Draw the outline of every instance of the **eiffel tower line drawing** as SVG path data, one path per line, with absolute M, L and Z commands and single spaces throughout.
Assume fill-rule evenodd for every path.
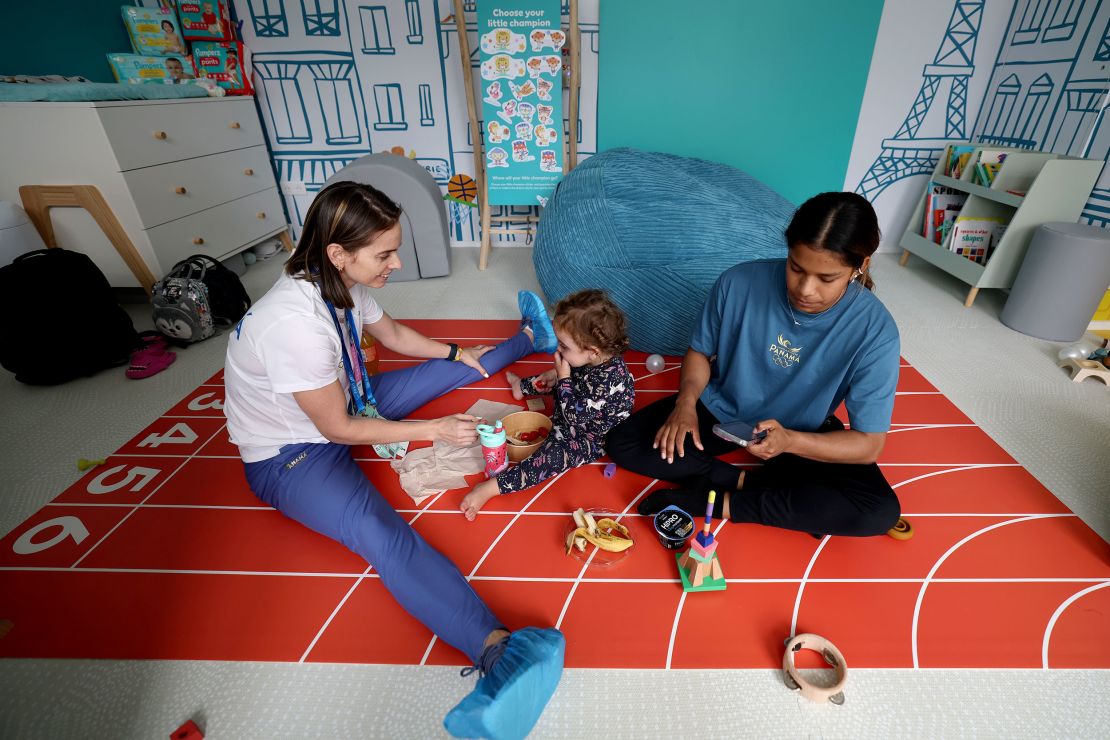
M 932 172 L 947 141 L 965 139 L 968 81 L 974 73 L 974 56 L 985 0 L 956 0 L 944 35 L 932 63 L 924 66 L 921 86 L 907 115 L 893 137 L 882 140 L 882 150 L 854 190 L 873 202 L 887 187 L 904 178 Z M 949 86 L 945 113 L 945 130 L 943 138 L 919 136 L 921 126 L 936 98 L 943 82 Z

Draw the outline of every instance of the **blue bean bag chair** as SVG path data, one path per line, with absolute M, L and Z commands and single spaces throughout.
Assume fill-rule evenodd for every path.
M 561 182 L 543 210 L 534 247 L 534 264 L 541 287 L 551 303 L 584 288 L 605 288 L 628 317 L 631 347 L 646 352 L 681 355 L 687 350 L 689 337 L 712 285 L 722 272 L 740 262 L 786 256 L 783 233 L 796 207 L 776 192 L 743 172 L 724 164 L 620 147 L 590 157 Z

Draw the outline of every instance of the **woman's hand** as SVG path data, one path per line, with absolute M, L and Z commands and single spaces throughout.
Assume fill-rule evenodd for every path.
M 479 361 L 480 357 L 494 348 L 486 345 L 476 345 L 471 347 L 460 348 L 459 361 L 468 366 L 476 370 L 487 379 L 489 375 Z
M 534 389 L 542 393 L 550 391 L 554 385 L 558 377 L 556 370 L 552 369 L 532 378 L 532 384 Z
M 701 440 L 697 415 L 695 408 L 683 405 L 676 405 L 662 427 L 658 430 L 653 443 L 653 449 L 659 449 L 661 457 L 672 464 L 676 451 L 679 458 L 684 457 L 684 447 L 686 435 L 690 434 L 694 444 L 699 450 L 704 450 Z
M 458 446 L 465 446 L 473 444 L 477 439 L 476 425 L 482 419 L 466 414 L 454 414 L 434 421 L 435 427 L 435 440 Z
M 783 426 L 775 419 L 760 421 L 754 428 L 756 433 L 766 430 L 767 434 L 763 439 L 757 442 L 751 442 L 745 448 L 758 458 L 766 460 L 789 450 L 791 446 L 793 432 Z
M 567 361 L 565 360 L 560 352 L 556 351 L 554 354 L 554 358 L 555 372 L 558 379 L 570 378 L 571 367 Z

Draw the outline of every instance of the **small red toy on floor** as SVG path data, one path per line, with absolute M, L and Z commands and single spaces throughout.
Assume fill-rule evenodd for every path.
M 204 735 L 193 720 L 189 720 L 176 730 L 169 736 L 171 740 L 204 740 Z

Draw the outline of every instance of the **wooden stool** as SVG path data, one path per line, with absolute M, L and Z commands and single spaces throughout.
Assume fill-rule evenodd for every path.
M 58 247 L 48 210 L 54 207 L 80 207 L 88 211 L 150 297 L 156 279 L 143 260 L 100 192 L 94 185 L 26 185 L 19 188 L 23 207 L 48 248 Z

